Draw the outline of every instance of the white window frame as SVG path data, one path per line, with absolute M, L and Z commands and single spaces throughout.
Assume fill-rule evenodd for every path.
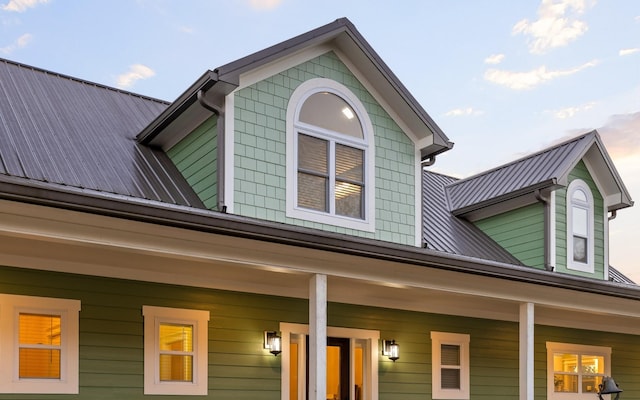
M 363 386 L 362 400 L 378 400 L 378 367 L 379 357 L 378 344 L 380 336 L 379 331 L 336 327 L 328 326 L 327 331 L 327 337 L 349 338 L 351 342 L 351 360 L 354 359 L 354 351 L 356 343 L 362 347 L 364 364 L 363 369 Z M 304 351 L 305 336 L 309 334 L 309 326 L 304 324 L 280 323 L 280 330 L 282 337 L 282 351 L 280 355 L 281 369 L 281 400 L 290 400 L 290 342 L 296 342 L 301 345 L 298 357 L 298 365 L 306 366 L 306 351 Z M 305 379 L 300 379 L 298 390 L 298 399 L 305 399 L 307 389 L 305 385 Z M 352 367 L 351 379 L 353 382 L 354 372 Z M 355 398 L 353 391 L 350 398 Z
M 591 392 L 587 393 L 575 393 L 555 392 L 554 379 L 554 362 L 553 357 L 554 353 L 562 353 L 582 355 L 592 355 L 603 356 L 605 360 L 604 376 L 611 376 L 611 348 L 609 347 L 553 342 L 546 342 L 547 354 L 547 400 L 569 400 L 594 399 L 595 395 Z M 581 390 L 582 373 L 578 373 L 579 378 L 577 387 Z
M 39 297 L 18 295 L 0 294 L 0 348 L 0 393 L 65 394 L 79 394 L 79 313 L 81 306 L 81 300 Z M 19 379 L 19 317 L 21 313 L 52 315 L 59 315 L 61 319 L 60 370 L 60 379 Z
M 210 311 L 150 306 L 145 305 L 142 310 L 144 318 L 144 395 L 206 395 L 208 391 L 208 323 L 210 316 Z M 193 326 L 193 382 L 164 382 L 160 380 L 159 361 L 160 357 L 159 342 L 159 324 L 181 324 Z
M 470 335 L 454 333 L 432 331 L 430 335 L 432 342 L 432 399 L 470 399 L 470 353 L 469 349 L 470 343 Z M 460 389 L 445 389 L 441 387 L 441 371 L 443 366 L 441 364 L 441 345 L 457 345 L 460 349 Z
M 567 189 L 566 205 L 567 223 L 567 268 L 583 272 L 594 273 L 595 240 L 594 227 L 594 202 L 591 190 L 587 183 L 579 179 L 575 179 L 569 185 Z M 573 209 L 574 205 L 587 211 L 587 263 L 575 261 L 573 255 L 574 250 L 573 245 L 573 238 L 574 234 L 573 229 Z M 577 202 L 573 199 L 573 195 L 576 190 L 580 190 L 584 192 L 587 198 L 587 203 L 581 202 Z
M 335 81 L 324 78 L 316 78 L 306 81 L 297 87 L 290 98 L 287 109 L 286 138 L 287 157 L 286 180 L 286 213 L 288 217 L 353 229 L 374 232 L 375 228 L 375 158 L 374 133 L 373 126 L 364 106 L 357 96 L 345 86 Z M 297 206 L 298 193 L 297 189 L 298 183 L 297 175 L 298 159 L 298 133 L 309 134 L 308 130 L 301 133 L 297 123 L 300 110 L 305 101 L 312 95 L 320 92 L 327 92 L 337 95 L 352 107 L 361 123 L 364 137 L 360 140 L 344 135 L 315 131 L 311 136 L 357 148 L 364 151 L 364 205 L 364 219 L 355 218 L 303 208 Z

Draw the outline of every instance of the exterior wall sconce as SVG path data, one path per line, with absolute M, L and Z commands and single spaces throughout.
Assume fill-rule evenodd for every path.
M 611 394 L 615 393 L 616 395 L 615 400 L 619 399 L 620 394 L 623 390 L 619 388 L 615 382 L 612 377 L 604 376 L 602 383 L 598 385 L 599 389 L 598 396 L 599 400 L 603 400 L 602 395 L 605 394 Z
M 398 359 L 399 359 L 399 345 L 394 341 L 396 340 L 383 340 L 382 343 L 382 355 L 386 356 L 391 360 L 394 362 Z
M 269 350 L 269 352 L 276 356 L 281 353 L 282 349 L 282 343 L 281 338 L 276 331 L 264 331 L 264 348 Z

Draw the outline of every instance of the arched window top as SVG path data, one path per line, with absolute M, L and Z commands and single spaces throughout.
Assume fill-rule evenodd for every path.
M 316 126 L 333 132 L 355 137 L 360 139 L 364 139 L 362 125 L 354 108 L 343 99 L 334 93 L 326 91 L 321 91 L 310 95 L 304 102 L 300 110 L 298 118 L 299 122 Z
M 584 272 L 594 272 L 594 242 L 595 238 L 594 233 L 594 211 L 593 196 L 589 187 L 585 181 L 578 179 L 574 179 L 570 184 L 567 190 L 567 268 L 577 270 Z
M 588 202 L 587 197 L 587 196 L 582 188 L 576 188 L 573 193 L 572 196 L 572 200 L 576 201 L 585 202 L 585 203 Z

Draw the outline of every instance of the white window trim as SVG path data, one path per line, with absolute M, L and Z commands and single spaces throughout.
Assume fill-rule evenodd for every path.
M 206 395 L 208 390 L 208 323 L 210 316 L 209 311 L 148 306 L 143 306 L 144 326 L 144 395 Z M 193 325 L 193 346 L 194 350 L 193 371 L 193 382 L 161 382 L 159 374 L 159 327 L 160 323 L 172 323 Z
M 470 399 L 470 365 L 469 358 L 470 354 L 469 350 L 470 334 L 462 334 L 431 331 L 432 349 L 432 399 Z M 460 389 L 445 389 L 441 388 L 441 346 L 443 344 L 460 346 Z
M 353 341 L 358 340 L 364 341 L 368 344 L 363 355 L 365 364 L 363 372 L 364 385 L 363 400 L 378 400 L 378 361 L 379 357 L 378 344 L 380 336 L 379 331 L 336 327 L 327 327 L 327 337 L 349 338 Z M 280 357 L 281 367 L 281 400 L 290 400 L 290 344 L 292 339 L 299 335 L 301 341 L 302 336 L 309 334 L 309 326 L 304 324 L 284 323 L 280 323 L 280 330 L 282 338 L 282 352 Z M 297 398 L 306 398 L 306 387 L 301 387 Z M 299 365 L 305 365 L 304 352 L 300 352 Z M 304 378 L 300 384 L 304 386 Z M 352 343 L 351 350 L 353 352 L 354 347 Z
M 604 376 L 611 376 L 611 348 L 607 347 L 586 345 L 582 345 L 554 342 L 546 342 L 547 354 L 547 400 L 571 400 L 590 399 L 595 398 L 594 393 L 559 393 L 554 391 L 554 376 L 553 353 L 563 353 L 585 355 L 602 355 L 605 359 L 605 367 Z
M 287 151 L 286 186 L 286 213 L 288 217 L 364 231 L 375 232 L 375 147 L 373 126 L 364 106 L 357 97 L 345 86 L 335 81 L 324 78 L 315 78 L 307 81 L 298 86 L 290 97 L 287 109 L 286 126 L 286 147 Z M 364 172 L 365 191 L 364 195 L 365 219 L 358 219 L 306 209 L 297 207 L 297 145 L 298 131 L 294 125 L 301 107 L 306 99 L 311 95 L 323 91 L 335 94 L 343 99 L 353 108 L 362 124 L 364 140 L 359 142 L 358 148 L 365 149 Z M 340 139 L 347 144 L 349 140 L 345 137 Z
M 595 240 L 594 227 L 594 202 L 591 190 L 587 183 L 579 179 L 574 179 L 567 188 L 566 206 L 567 222 L 567 268 L 570 269 L 590 273 L 594 273 Z M 578 262 L 573 260 L 573 193 L 577 190 L 581 190 L 586 194 L 588 203 L 587 212 L 588 219 L 587 224 L 587 263 Z
M 79 300 L 0 294 L 0 325 L 2 329 L 0 333 L 0 393 L 67 394 L 79 394 L 79 313 L 81 305 Z M 61 319 L 61 340 L 60 379 L 19 379 L 18 326 L 19 313 L 30 313 L 60 315 Z

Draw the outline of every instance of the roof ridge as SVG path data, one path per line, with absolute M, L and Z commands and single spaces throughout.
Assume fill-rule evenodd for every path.
M 20 68 L 27 69 L 48 75 L 50 75 L 82 84 L 93 86 L 102 89 L 116 92 L 163 104 L 170 104 L 170 102 L 165 100 L 160 99 L 134 92 L 121 89 L 111 86 L 64 74 L 56 72 L 24 63 L 0 57 L 0 63 L 10 64 Z
M 498 166 L 485 171 L 480 172 L 473 175 L 456 181 L 448 185 L 448 187 L 456 186 L 459 184 L 471 181 L 480 177 L 506 168 L 532 158 L 578 141 L 582 140 L 590 135 L 596 136 L 598 131 L 594 129 L 588 132 L 581 134 L 557 144 L 542 149 L 536 152 L 529 154 L 517 159 Z

